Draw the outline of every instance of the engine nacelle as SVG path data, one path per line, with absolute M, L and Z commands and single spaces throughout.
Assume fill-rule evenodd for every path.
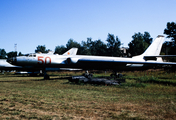
M 66 62 L 68 63 L 66 64 L 73 64 L 77 63 L 77 62 L 79 58 L 67 58 Z

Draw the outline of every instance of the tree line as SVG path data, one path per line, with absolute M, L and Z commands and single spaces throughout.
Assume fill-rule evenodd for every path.
M 131 57 L 137 55 L 142 54 L 146 49 L 152 42 L 153 38 L 152 39 L 148 31 L 143 33 L 138 32 L 133 35 L 132 38 L 131 42 L 128 44 L 128 48 L 129 47 L 125 55 L 120 49 L 120 47 L 122 44 L 118 36 L 114 36 L 114 34 L 110 34 L 110 32 L 107 36 L 106 43 L 105 43 L 99 39 L 97 40 L 92 40 L 92 38 L 87 38 L 87 41 L 83 41 L 80 43 L 77 42 L 72 39 L 69 39 L 66 45 L 59 45 L 55 47 L 55 49 L 54 53 L 57 54 L 62 54 L 68 50 L 74 47 L 78 48 L 78 55 L 88 55 L 107 56 L 112 56 L 116 57 L 123 56 Z M 162 50 L 162 54 L 176 55 L 176 23 L 174 22 L 168 22 L 165 29 L 164 30 L 164 34 L 168 35 L 167 36 L 167 38 L 171 38 L 172 41 L 170 42 L 165 42 L 163 45 Z M 0 49 L 0 59 L 10 58 L 11 57 L 24 55 L 20 52 L 18 53 L 13 51 L 8 53 L 6 53 L 5 49 Z M 47 53 L 52 50 L 48 49 L 46 49 L 45 45 L 38 45 L 35 50 L 35 53 L 41 52 L 43 53 Z
M 144 52 L 147 47 L 151 44 L 152 40 L 149 33 L 148 32 L 144 32 L 144 34 L 140 33 L 134 33 L 136 34 L 132 36 L 133 40 L 129 43 L 129 48 L 128 52 L 124 55 L 124 54 L 120 49 L 121 44 L 122 46 L 120 39 L 119 40 L 118 36 L 114 36 L 113 34 L 109 34 L 107 35 L 106 44 L 99 39 L 97 40 L 92 40 L 92 38 L 87 38 L 87 41 L 82 41 L 81 44 L 77 42 L 72 39 L 69 39 L 66 45 L 67 46 L 59 45 L 61 46 L 56 46 L 54 53 L 57 54 L 62 54 L 68 50 L 74 47 L 78 48 L 78 55 L 88 55 L 107 56 L 112 56 L 116 57 L 123 56 L 132 56 L 140 54 Z M 50 52 L 50 49 L 46 49 L 45 45 L 38 45 L 35 51 L 37 54 L 37 52 L 48 53 L 49 50 Z M 139 51 L 136 51 L 137 50 Z M 129 52 L 130 51 L 132 52 Z

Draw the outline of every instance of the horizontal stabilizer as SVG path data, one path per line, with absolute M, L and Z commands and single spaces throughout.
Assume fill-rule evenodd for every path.
M 160 55 L 156 56 L 144 56 L 144 58 L 157 57 L 176 57 L 176 55 Z
M 144 59 L 147 60 L 157 60 L 157 58 L 170 57 L 176 57 L 176 55 L 158 55 L 156 56 L 144 56 Z

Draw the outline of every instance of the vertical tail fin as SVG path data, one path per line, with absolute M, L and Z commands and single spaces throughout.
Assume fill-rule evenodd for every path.
M 64 53 L 63 55 L 76 55 L 77 53 L 78 48 L 71 48 L 71 49 Z
M 157 36 L 157 37 L 152 43 L 146 50 L 144 53 L 138 56 L 134 56 L 133 58 L 138 59 L 144 59 L 144 56 L 158 56 L 160 54 L 163 42 L 164 38 L 164 36 L 160 35 Z
M 145 56 L 158 56 L 160 54 L 163 42 L 164 38 L 164 36 L 160 35 L 158 35 L 156 39 L 155 38 L 155 42 L 154 40 L 153 42 L 146 50 L 142 55 Z

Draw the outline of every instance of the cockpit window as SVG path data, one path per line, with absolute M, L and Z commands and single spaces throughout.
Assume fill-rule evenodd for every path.
M 28 54 L 28 57 L 36 57 L 36 54 Z

